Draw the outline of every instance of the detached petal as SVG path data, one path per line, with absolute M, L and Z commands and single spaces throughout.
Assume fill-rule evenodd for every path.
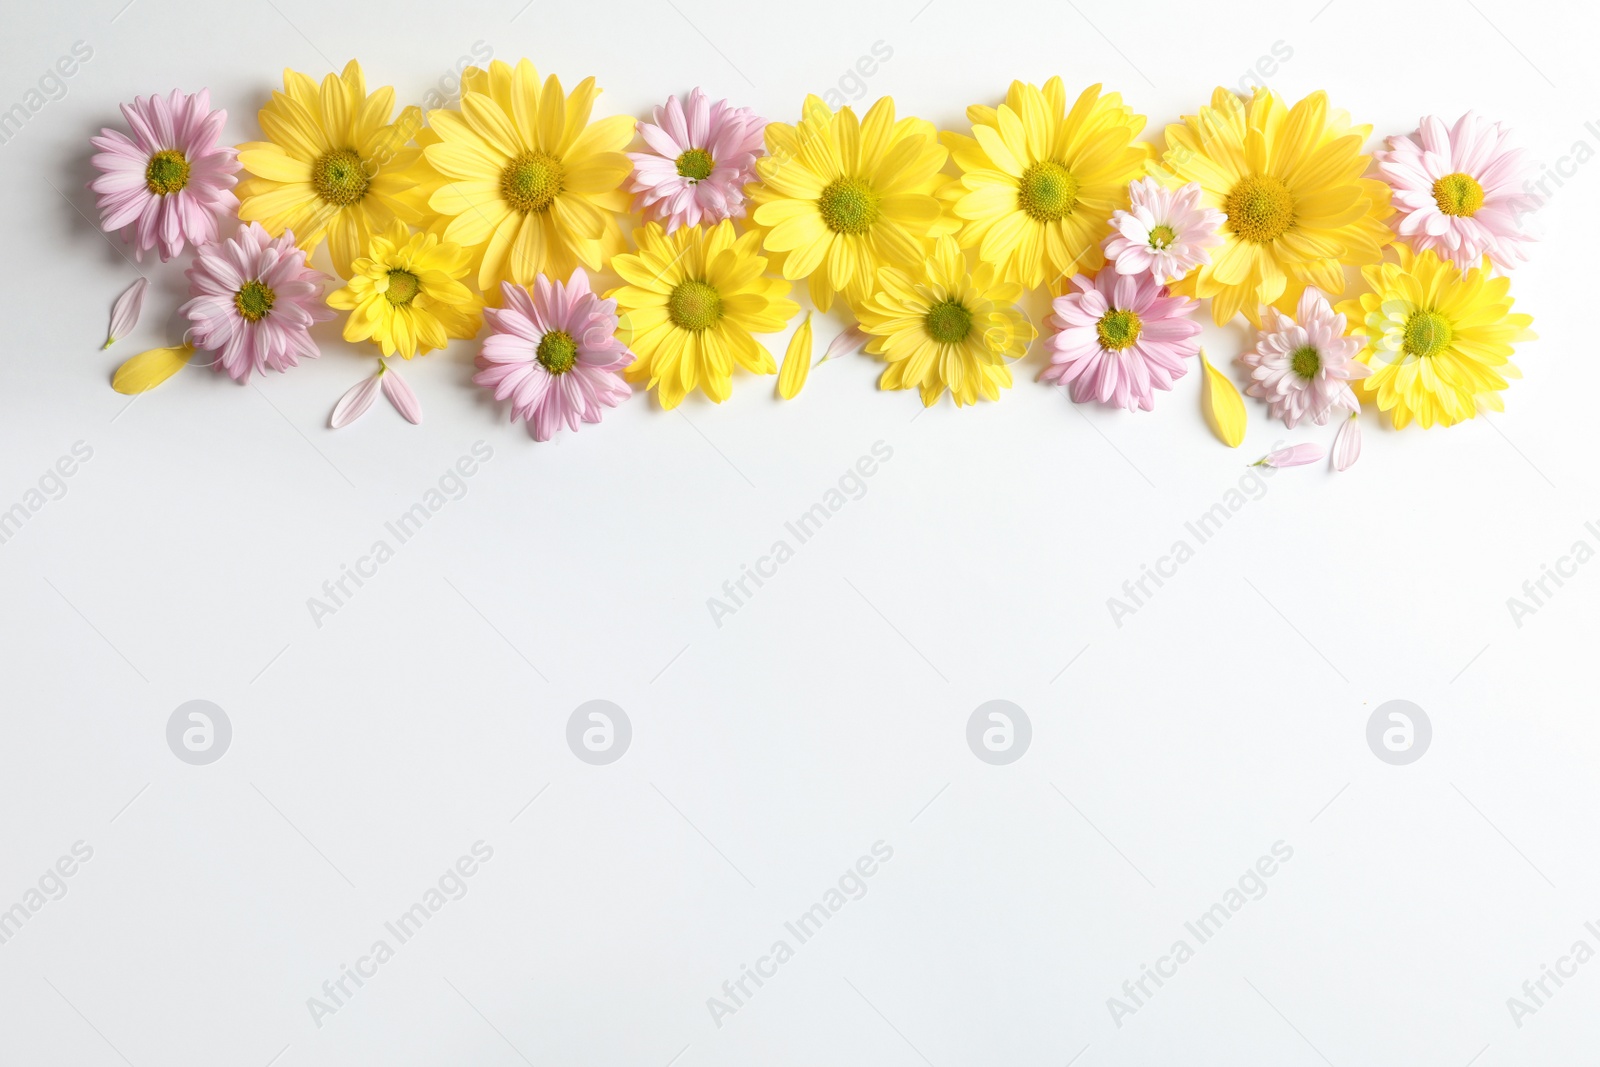
M 422 417 L 419 400 L 412 389 L 392 367 L 379 376 L 383 393 L 404 418 L 413 424 L 420 424 Z
M 788 344 L 779 377 L 778 390 L 780 397 L 786 400 L 791 399 L 799 393 L 806 382 L 811 364 L 813 341 L 811 315 L 809 311 L 802 323 L 795 331 Z
M 1320 445 L 1304 443 L 1270 452 L 1252 466 L 1270 466 L 1276 468 L 1297 466 L 1313 463 L 1322 459 L 1326 453 Z
M 131 358 L 122 364 L 114 374 L 112 386 L 115 391 L 127 395 L 137 394 L 153 389 L 185 367 L 194 351 L 192 346 L 184 344 L 177 346 L 152 349 Z
M 343 395 L 332 412 L 329 425 L 337 430 L 357 420 L 372 406 L 380 387 L 381 373 L 360 381 Z
M 107 338 L 102 350 L 108 348 L 116 341 L 127 335 L 137 324 L 141 313 L 144 296 L 148 286 L 148 279 L 142 276 L 134 282 L 118 297 L 113 306 Z
M 851 325 L 833 339 L 820 362 L 848 355 L 860 349 L 869 339 L 859 325 Z
M 1201 401 L 1204 414 L 1209 426 L 1218 439 L 1231 448 L 1239 446 L 1244 438 L 1247 421 L 1245 406 L 1239 392 L 1229 378 L 1208 362 L 1203 347 L 1198 353 L 1203 369 Z
M 1359 457 L 1361 451 L 1362 437 L 1359 421 L 1358 413 L 1351 413 L 1339 428 L 1334 441 L 1332 453 L 1332 463 L 1336 471 L 1344 471 L 1354 464 Z

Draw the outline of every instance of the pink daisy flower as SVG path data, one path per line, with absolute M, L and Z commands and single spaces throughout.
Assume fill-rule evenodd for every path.
M 1148 274 L 1126 275 L 1104 269 L 1093 279 L 1080 274 L 1071 281 L 1077 292 L 1068 292 L 1052 301 L 1053 314 L 1047 320 L 1054 332 L 1047 341 L 1052 365 L 1042 373 L 1041 379 L 1069 385 L 1073 402 L 1095 401 L 1132 410 L 1153 408 L 1153 389 L 1170 390 L 1172 382 L 1186 373 L 1184 358 L 1197 354 L 1201 325 L 1188 317 L 1198 305 L 1186 297 L 1172 296 Z
M 1309 286 L 1301 295 L 1295 319 L 1269 306 L 1254 348 L 1240 356 L 1240 362 L 1251 368 L 1251 381 L 1244 392 L 1268 402 L 1271 418 L 1281 418 L 1288 429 L 1308 415 L 1315 424 L 1324 425 L 1333 411 L 1358 412 L 1359 402 L 1348 383 L 1371 375 L 1372 368 L 1354 359 L 1365 343 L 1361 338 L 1345 336 L 1346 316 L 1334 312 L 1321 292 Z
M 189 270 L 191 298 L 178 310 L 190 320 L 190 339 L 195 347 L 216 353 L 213 365 L 243 383 L 252 372 L 281 371 L 297 365 L 299 357 L 316 358 L 320 351 L 308 332 L 313 323 L 332 319 L 336 313 L 323 303 L 323 289 L 330 276 L 306 266 L 306 254 L 297 247 L 291 230 L 274 240 L 258 222 L 242 225 L 235 237 L 198 247 Z
M 598 423 L 605 408 L 615 406 L 631 395 L 631 388 L 615 373 L 632 362 L 635 355 L 615 336 L 617 317 L 615 300 L 598 298 L 592 291 L 585 271 L 578 267 L 566 284 L 538 275 L 533 291 L 502 281 L 503 308 L 484 310 L 491 329 L 475 362 L 479 369 L 472 381 L 493 390 L 496 400 L 512 399 L 512 422 L 521 417 L 529 424 L 537 441 L 547 441 L 563 425 L 577 431 L 579 421 Z
M 1479 266 L 1485 253 L 1503 272 L 1526 260 L 1523 246 L 1533 239 L 1519 227 L 1519 218 L 1538 204 L 1522 188 L 1530 172 L 1524 149 L 1509 147 L 1510 132 L 1469 112 L 1450 129 L 1435 115 L 1421 118 L 1415 137 L 1391 136 L 1385 149 L 1373 152 L 1380 175 L 1393 188 L 1393 202 L 1401 213 L 1396 229 L 1418 252 L 1429 248 L 1464 271 Z
M 1168 190 L 1151 177 L 1130 183 L 1131 210 L 1116 210 L 1110 219 L 1115 233 L 1104 243 L 1105 256 L 1114 263 L 1116 272 L 1125 275 L 1151 273 L 1158 283 L 1170 283 L 1183 277 L 1196 267 L 1211 263 L 1209 249 L 1222 244 L 1221 227 L 1227 216 L 1222 212 L 1200 205 L 1202 190 L 1199 182 L 1192 182 L 1176 190 Z
M 134 244 L 136 259 L 157 246 L 163 262 L 182 252 L 186 242 L 196 246 L 217 240 L 217 215 L 232 215 L 239 205 L 233 190 L 239 165 L 234 148 L 218 144 L 226 111 L 210 110 L 208 89 L 194 94 L 138 98 L 120 107 L 134 137 L 108 128 L 89 140 L 99 151 L 90 162 L 103 173 L 88 185 L 96 194 L 103 229 L 108 233 L 126 228 L 125 238 Z
M 709 103 L 700 87 L 692 90 L 685 107 L 673 96 L 654 110 L 655 124 L 639 122 L 638 129 L 652 151 L 628 154 L 635 166 L 629 184 L 647 221 L 662 222 L 669 234 L 681 225 L 713 225 L 725 219 L 745 217 L 744 185 L 754 179 L 754 163 L 763 152 L 763 133 L 766 122 L 749 109 L 730 107 L 724 99 Z

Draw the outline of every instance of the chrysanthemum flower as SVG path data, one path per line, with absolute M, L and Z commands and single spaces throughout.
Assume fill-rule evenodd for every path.
M 1196 181 L 1175 190 L 1166 189 L 1150 177 L 1129 184 L 1131 207 L 1127 210 L 1117 209 L 1110 218 L 1114 233 L 1105 243 L 1105 254 L 1120 274 L 1150 273 L 1159 283 L 1175 282 L 1196 267 L 1210 263 L 1209 250 L 1223 243 L 1219 230 L 1225 219 L 1224 213 L 1200 204 L 1202 189 Z
M 746 215 L 744 185 L 753 180 L 755 159 L 762 153 L 764 120 L 749 109 L 729 106 L 725 100 L 708 101 L 702 89 L 696 87 L 682 106 L 674 95 L 654 110 L 655 124 L 640 122 L 637 129 L 651 151 L 627 154 L 635 166 L 629 184 L 647 221 L 663 222 L 669 234 L 682 225 L 710 224 Z
M 675 408 L 687 393 L 697 388 L 719 404 L 731 394 L 731 376 L 735 362 L 756 374 L 775 374 L 776 361 L 751 334 L 778 332 L 799 310 L 798 304 L 786 298 L 789 282 L 766 276 L 767 259 L 759 254 L 759 233 L 736 234 L 730 220 L 710 228 L 684 227 L 669 235 L 655 222 L 633 233 L 638 252 L 616 256 L 610 266 L 627 284 L 606 294 L 617 301 L 623 335 L 637 358 L 626 370 L 627 380 L 656 388 L 663 408 Z
M 1289 312 L 1311 284 L 1331 295 L 1344 292 L 1344 266 L 1377 263 L 1392 235 L 1384 220 L 1390 212 L 1388 187 L 1381 181 L 1361 177 L 1371 160 L 1361 151 L 1372 127 L 1352 125 L 1347 113 L 1329 108 L 1324 92 L 1313 93 L 1290 109 L 1270 90 L 1258 89 L 1248 104 L 1226 88 L 1217 88 L 1208 107 L 1166 128 L 1167 151 L 1154 170 L 1169 184 L 1196 180 L 1203 189 L 1202 204 L 1226 212 L 1225 241 L 1210 263 L 1175 285 L 1175 291 L 1212 300 L 1213 320 L 1221 326 L 1242 311 L 1253 325 L 1260 326 L 1260 305 L 1269 303 Z
M 319 87 L 306 74 L 284 70 L 284 92 L 276 92 L 257 116 L 266 141 L 241 144 L 239 160 L 253 176 L 239 185 L 241 221 L 259 221 L 273 236 L 292 230 L 308 255 L 326 238 L 336 272 L 349 278 L 353 261 L 362 254 L 373 234 L 385 229 L 396 217 L 420 222 L 407 194 L 416 184 L 407 172 L 419 154 L 415 148 L 405 148 L 421 125 L 420 108 L 406 106 L 393 124 L 394 89 L 386 86 L 368 95 L 361 65 L 352 59 L 340 75 L 327 74 Z
M 773 122 L 765 127 L 766 156 L 755 163 L 760 184 L 751 187 L 754 223 L 763 230 L 765 250 L 779 254 L 778 266 L 786 279 L 809 278 L 809 294 L 817 309 L 826 312 L 837 294 L 853 309 L 870 295 L 879 268 L 891 265 L 915 273 L 925 256 L 927 239 L 952 230 L 934 194 L 948 181 L 939 173 L 948 156 L 930 122 L 910 117 L 896 121 L 893 98 L 880 98 L 860 121 L 848 105 L 835 113 L 818 96 L 807 96 L 799 126 Z
M 959 407 L 976 402 L 980 395 L 991 400 L 999 399 L 999 389 L 1011 387 L 1012 378 L 1007 361 L 1023 357 L 1037 332 L 1016 304 L 1024 291 L 1018 283 L 999 281 L 997 268 L 984 262 L 971 271 L 955 238 L 940 237 L 915 276 L 890 266 L 879 273 L 879 290 L 858 311 L 859 326 L 871 339 L 866 350 L 889 362 L 879 381 L 880 389 L 919 389 L 924 406 L 932 406 L 947 388 Z
M 567 278 L 580 262 L 592 270 L 624 247 L 617 215 L 629 209 L 631 197 L 622 186 L 633 167 L 623 151 L 632 139 L 635 121 L 625 114 L 589 122 L 598 87 L 587 77 L 567 95 L 554 75 L 542 82 L 532 63 L 523 58 L 514 68 L 497 59 L 486 71 L 472 66 L 463 73 L 460 109 L 429 112 L 430 135 L 423 138 L 425 162 L 441 179 L 423 184 L 432 190 L 427 204 L 444 220 L 443 238 L 470 251 L 476 264 L 478 287 L 487 293 L 506 280 L 531 286 L 539 274 Z
M 1357 358 L 1374 369 L 1362 387 L 1399 430 L 1415 419 L 1426 429 L 1436 423 L 1448 426 L 1477 416 L 1477 401 L 1496 412 L 1504 409 L 1499 393 L 1520 372 L 1510 361 L 1514 342 L 1534 339 L 1529 315 L 1511 312 L 1508 277 L 1491 277 L 1489 260 L 1465 273 L 1430 250 L 1417 254 L 1400 244 L 1398 264 L 1387 263 L 1366 267 L 1361 274 L 1370 291 L 1337 306 L 1367 343 Z
M 1153 389 L 1170 390 L 1172 382 L 1186 373 L 1185 358 L 1197 354 L 1201 325 L 1188 317 L 1197 305 L 1186 297 L 1172 296 L 1149 275 L 1123 275 L 1104 269 L 1093 279 L 1081 274 L 1072 279 L 1072 290 L 1054 299 L 1048 323 L 1055 332 L 1049 339 L 1051 365 L 1041 375 L 1041 379 L 1069 385 L 1073 402 L 1095 401 L 1132 410 L 1153 408 Z
M 227 112 L 210 109 L 208 89 L 194 94 L 137 98 L 120 108 L 134 136 L 107 128 L 90 141 L 99 150 L 90 161 L 101 174 L 88 185 L 96 193 L 102 228 L 109 233 L 127 227 L 124 237 L 134 245 L 136 259 L 156 247 L 163 262 L 182 252 L 186 242 L 198 246 L 218 239 L 217 215 L 232 213 L 239 203 L 233 190 L 239 165 L 233 148 L 217 143 Z
M 1508 146 L 1510 132 L 1469 112 L 1450 129 L 1436 116 L 1422 117 L 1415 137 L 1395 136 L 1388 138 L 1388 149 L 1374 152 L 1379 172 L 1393 189 L 1394 202 L 1402 213 L 1396 228 L 1401 236 L 1409 239 L 1415 251 L 1431 250 L 1463 271 L 1471 269 L 1487 254 L 1500 270 L 1508 270 L 1527 259 L 1522 247 L 1533 239 L 1518 226 L 1520 216 L 1533 208 L 1536 200 L 1522 190 L 1529 171 L 1524 150 Z
M 1240 356 L 1240 362 L 1251 368 L 1251 379 L 1246 394 L 1268 401 L 1271 418 L 1281 418 L 1288 429 L 1307 416 L 1317 425 L 1324 425 L 1332 412 L 1341 410 L 1354 413 L 1360 408 L 1349 382 L 1370 376 L 1371 368 L 1355 359 L 1363 344 L 1359 338 L 1346 336 L 1346 317 L 1334 311 L 1320 291 L 1308 287 L 1301 296 L 1296 316 L 1292 318 L 1270 307 L 1254 347 Z
M 470 271 L 467 251 L 430 233 L 413 233 L 399 220 L 371 239 L 364 255 L 353 263 L 348 286 L 328 295 L 329 306 L 350 312 L 342 333 L 346 341 L 372 340 L 386 356 L 400 355 L 407 359 L 446 346 L 450 338 L 470 338 L 478 332 L 483 301 L 460 281 Z
M 306 253 L 296 246 L 292 232 L 273 239 L 259 223 L 246 223 L 232 238 L 198 247 L 187 272 L 192 297 L 178 309 L 191 323 L 189 337 L 195 347 L 215 352 L 213 365 L 243 383 L 252 372 L 283 371 L 298 364 L 299 357 L 316 358 L 320 350 L 308 334 L 312 324 L 335 317 L 323 303 L 322 294 L 329 276 L 306 265 Z
M 1141 175 L 1152 151 L 1137 138 L 1147 120 L 1122 104 L 1120 93 L 1101 94 L 1099 84 L 1085 89 L 1069 110 L 1061 78 L 1053 77 L 1041 88 L 1018 81 L 1012 82 L 1005 103 L 997 109 L 975 104 L 967 109 L 973 137 L 947 132 L 941 137 L 963 175 L 944 192 L 963 224 L 958 237 L 962 248 L 977 248 L 979 260 L 998 266 L 1004 279 L 1032 288 L 1083 271 L 1097 271 L 1104 261 L 1101 243 L 1113 211 L 1128 206 L 1128 184 Z
M 562 425 L 577 431 L 579 422 L 599 423 L 604 409 L 622 403 L 632 392 L 616 372 L 633 361 L 633 355 L 615 335 L 617 325 L 616 302 L 593 295 L 585 271 L 577 269 L 566 284 L 538 276 L 533 290 L 502 282 L 503 308 L 484 311 L 491 329 L 476 360 L 475 383 L 493 390 L 496 400 L 512 400 L 511 420 L 525 419 L 537 441 L 547 441 Z

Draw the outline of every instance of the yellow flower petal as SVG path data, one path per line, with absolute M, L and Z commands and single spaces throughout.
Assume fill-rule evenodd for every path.
M 796 329 L 787 346 L 778 383 L 778 391 L 781 398 L 790 400 L 799 393 L 805 384 L 811 364 L 813 341 L 811 316 L 808 312 L 801 325 Z
M 1199 355 L 1203 371 L 1202 386 L 1202 407 L 1207 423 L 1217 438 L 1230 447 L 1238 447 L 1244 438 L 1247 416 L 1242 398 L 1232 382 L 1222 373 L 1211 365 L 1202 348 Z
M 194 350 L 192 346 L 185 344 L 177 346 L 152 349 L 130 358 L 119 367 L 114 376 L 112 386 L 115 391 L 127 395 L 134 395 L 153 389 L 185 367 Z

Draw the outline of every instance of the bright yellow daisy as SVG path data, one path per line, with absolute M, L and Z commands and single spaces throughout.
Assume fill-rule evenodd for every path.
M 624 246 L 617 215 L 628 210 L 631 196 L 621 187 L 633 166 L 623 151 L 634 136 L 635 120 L 623 114 L 589 122 L 598 87 L 587 77 L 567 95 L 553 74 L 541 83 L 532 63 L 523 58 L 514 68 L 495 60 L 487 71 L 470 66 L 463 74 L 460 109 L 429 112 L 430 136 L 424 139 L 426 165 L 438 174 L 427 204 L 444 219 L 443 238 L 471 251 L 476 262 L 478 287 L 487 293 L 497 291 L 501 280 L 531 286 L 539 273 L 564 280 L 579 263 L 594 270 Z
M 610 265 L 626 284 L 606 294 L 617 301 L 621 334 L 637 358 L 624 372 L 628 380 L 656 387 L 663 408 L 675 408 L 686 394 L 698 388 L 718 404 L 729 397 L 734 363 L 758 374 L 774 374 L 777 366 L 771 354 L 751 334 L 779 332 L 800 309 L 788 296 L 789 282 L 766 275 L 767 259 L 759 254 L 759 233 L 736 235 L 732 222 L 726 219 L 710 229 L 683 226 L 669 235 L 655 222 L 633 233 L 638 252 L 615 256 Z
M 284 70 L 284 92 L 275 92 L 257 117 L 267 141 L 242 143 L 238 159 L 251 176 L 238 183 L 240 220 L 260 222 L 274 238 L 292 230 L 298 246 L 310 254 L 326 237 L 336 272 L 345 277 L 373 234 L 398 217 L 418 222 L 405 194 L 415 185 L 408 172 L 420 150 L 406 147 L 423 122 L 419 107 L 406 107 L 393 123 L 394 89 L 386 86 L 368 95 L 361 66 L 352 59 L 340 75 L 328 74 L 319 86 L 303 73 Z
M 872 338 L 865 349 L 889 362 L 879 381 L 880 389 L 920 389 L 923 405 L 932 406 L 947 387 L 958 406 L 975 403 L 979 396 L 996 401 L 1001 387 L 1010 388 L 1013 380 L 1006 360 L 1023 357 L 1037 331 L 1016 304 L 1024 292 L 1020 283 L 1000 281 L 997 266 L 983 262 L 971 271 L 955 238 L 940 237 L 915 276 L 891 266 L 879 271 L 879 291 L 857 311 L 860 328 Z
M 1258 88 L 1248 104 L 1226 88 L 1215 89 L 1210 106 L 1166 128 L 1167 151 L 1151 171 L 1171 185 L 1199 182 L 1204 205 L 1225 211 L 1224 244 L 1211 254 L 1211 262 L 1172 287 L 1179 294 L 1211 298 L 1213 319 L 1220 326 L 1241 312 L 1258 327 L 1263 303 L 1292 314 L 1305 287 L 1314 286 L 1331 296 L 1345 290 L 1344 267 L 1378 263 L 1393 234 L 1384 221 L 1391 212 L 1388 185 L 1362 176 L 1371 160 L 1361 149 L 1371 133 L 1371 126 L 1354 126 L 1347 112 L 1329 108 L 1325 92 L 1314 92 L 1289 109 L 1273 91 Z
M 1101 85 L 1087 87 L 1068 110 L 1062 79 L 1053 77 L 1041 88 L 1015 80 L 999 109 L 975 104 L 967 109 L 972 137 L 947 131 L 941 136 L 963 176 L 944 192 L 962 224 L 958 238 L 962 248 L 976 248 L 979 261 L 995 265 L 1003 278 L 1033 289 L 1046 281 L 1056 286 L 1079 272 L 1094 272 L 1104 264 L 1102 245 L 1113 211 L 1129 206 L 1128 184 L 1143 175 L 1151 147 L 1136 140 L 1147 120 L 1123 104 L 1119 93 L 1101 94 Z
M 1489 260 L 1465 273 L 1430 250 L 1417 254 L 1400 244 L 1398 264 L 1385 263 L 1364 268 L 1361 274 L 1370 291 L 1337 306 L 1352 325 L 1351 333 L 1365 337 L 1367 345 L 1357 358 L 1374 369 L 1359 385 L 1366 397 L 1373 398 L 1398 430 L 1416 419 L 1425 429 L 1436 423 L 1447 426 L 1476 417 L 1479 403 L 1495 411 L 1504 410 L 1499 392 L 1507 387 L 1507 379 L 1522 376 L 1510 361 L 1514 342 L 1534 339 L 1531 316 L 1512 312 L 1508 277 L 1491 277 Z
M 386 356 L 400 355 L 407 359 L 445 346 L 450 338 L 472 338 L 480 329 L 482 300 L 460 281 L 469 274 L 470 258 L 465 250 L 430 233 L 412 233 L 398 220 L 370 241 L 365 255 L 355 261 L 348 285 L 326 297 L 329 306 L 350 312 L 342 335 L 352 343 L 371 339 Z
M 773 122 L 764 127 L 767 154 L 755 164 L 759 183 L 751 187 L 752 221 L 761 229 L 765 250 L 778 254 L 780 272 L 791 281 L 809 277 L 810 298 L 818 310 L 827 311 L 837 294 L 853 309 L 870 294 L 878 269 L 887 265 L 917 271 L 931 237 L 952 229 L 935 194 L 948 180 L 939 173 L 947 158 L 932 124 L 912 116 L 896 121 L 893 98 L 880 98 L 860 121 L 848 105 L 835 113 L 819 97 L 807 96 L 799 126 Z

